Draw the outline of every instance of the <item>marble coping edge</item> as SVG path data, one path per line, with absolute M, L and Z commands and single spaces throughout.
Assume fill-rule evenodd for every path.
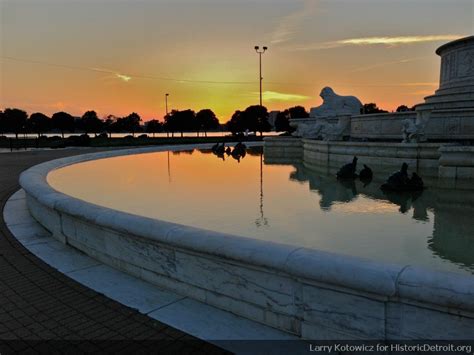
M 436 306 L 447 307 L 454 311 L 458 309 L 469 312 L 474 312 L 474 278 L 453 273 L 432 271 L 408 265 L 388 264 L 346 255 L 226 234 L 135 215 L 92 204 L 61 193 L 52 188 L 47 181 L 47 176 L 51 171 L 80 162 L 119 156 L 165 151 L 176 151 L 194 148 L 209 148 L 212 144 L 201 144 L 128 149 L 86 154 L 54 160 L 34 166 L 23 172 L 20 177 L 20 184 L 28 196 L 49 208 L 99 226 L 194 252 L 207 254 L 245 264 L 249 266 L 270 268 L 293 277 L 326 284 L 385 297 L 404 298 Z M 256 143 L 248 146 L 257 146 L 263 143 Z

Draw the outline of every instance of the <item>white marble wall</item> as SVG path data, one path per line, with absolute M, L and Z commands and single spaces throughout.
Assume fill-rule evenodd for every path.
M 328 142 L 304 139 L 303 142 L 304 149 L 303 158 L 304 163 L 310 167 L 323 164 L 332 167 L 339 167 L 351 161 L 354 156 L 360 158 L 358 162 L 359 166 L 366 164 L 379 172 L 398 170 L 404 161 L 409 165 L 410 170 L 418 171 L 423 170 L 423 175 L 429 177 L 438 175 L 438 170 L 440 153 L 439 152 L 440 144 L 422 143 L 424 144 L 410 143 L 365 142 Z
M 348 256 L 223 234 L 128 214 L 92 205 L 57 192 L 47 185 L 46 176 L 50 170 L 83 160 L 151 150 L 147 148 L 135 151 L 113 152 L 63 159 L 34 167 L 23 173 L 20 180 L 27 194 L 29 209 L 34 217 L 60 240 L 105 263 L 155 284 L 222 309 L 307 339 L 425 339 L 430 338 L 463 339 L 474 334 L 474 278 L 434 272 L 408 266 L 384 264 Z
M 405 119 L 409 119 L 414 122 L 416 119 L 416 112 L 411 112 L 389 113 L 375 114 L 352 116 L 351 119 L 351 125 L 350 134 L 351 138 L 360 139 L 369 139 L 382 141 L 385 140 L 403 140 L 402 131 L 402 124 Z
M 457 186 L 466 182 L 471 181 L 471 185 L 474 178 L 474 146 L 453 146 L 451 147 L 442 147 L 440 150 L 441 155 L 440 160 L 439 177 L 445 180 L 445 184 L 451 182 L 451 186 Z
M 303 155 L 303 144 L 301 138 L 285 136 L 281 136 L 277 137 L 268 137 L 264 139 L 264 158 L 266 163 L 271 163 L 275 164 L 282 163 L 294 163 L 302 161 Z

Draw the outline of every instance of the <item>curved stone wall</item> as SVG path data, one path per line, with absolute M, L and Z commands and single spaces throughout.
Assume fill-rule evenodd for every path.
M 222 309 L 308 339 L 383 339 L 471 339 L 474 328 L 474 277 L 466 277 L 455 274 L 434 272 L 407 265 L 392 265 L 295 246 L 267 242 L 209 231 L 112 210 L 76 199 L 54 190 L 47 184 L 47 176 L 50 171 L 78 162 L 115 156 L 165 150 L 167 147 L 136 149 L 99 153 L 61 159 L 34 166 L 21 175 L 20 182 L 26 193 L 30 213 L 58 239 L 105 263 L 145 280 Z M 173 147 L 172 150 L 189 149 L 189 147 Z

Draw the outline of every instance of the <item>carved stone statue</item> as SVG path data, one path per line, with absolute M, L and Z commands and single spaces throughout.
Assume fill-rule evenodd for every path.
M 328 122 L 323 126 L 322 131 L 322 137 L 324 141 L 339 141 L 343 140 L 344 136 L 350 135 L 350 116 L 341 116 L 336 124 L 332 124 Z
M 425 141 L 424 124 L 415 122 L 409 119 L 405 119 L 402 123 L 402 127 L 403 143 L 416 143 Z
M 333 117 L 343 115 L 359 115 L 362 107 L 360 100 L 353 96 L 341 96 L 336 94 L 333 89 L 329 87 L 324 87 L 321 92 L 320 95 L 323 100 L 323 104 L 319 107 L 311 108 L 310 113 L 310 118 L 329 117 Z
M 296 137 L 300 137 L 310 139 L 317 139 L 322 136 L 322 132 L 326 124 L 326 120 L 318 120 L 311 122 L 303 122 L 295 124 L 290 124 L 291 126 L 296 127 L 296 130 L 291 134 Z

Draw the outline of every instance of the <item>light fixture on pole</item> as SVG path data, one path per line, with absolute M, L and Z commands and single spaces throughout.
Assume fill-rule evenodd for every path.
M 259 46 L 255 46 L 254 48 L 255 50 L 259 55 L 259 73 L 260 91 L 260 106 L 262 106 L 262 79 L 263 81 L 262 72 L 262 54 L 265 53 L 268 48 L 269 47 L 263 46 L 261 50 Z
M 165 101 L 166 111 L 166 115 L 168 115 L 168 99 L 169 93 L 166 93 L 165 96 Z

